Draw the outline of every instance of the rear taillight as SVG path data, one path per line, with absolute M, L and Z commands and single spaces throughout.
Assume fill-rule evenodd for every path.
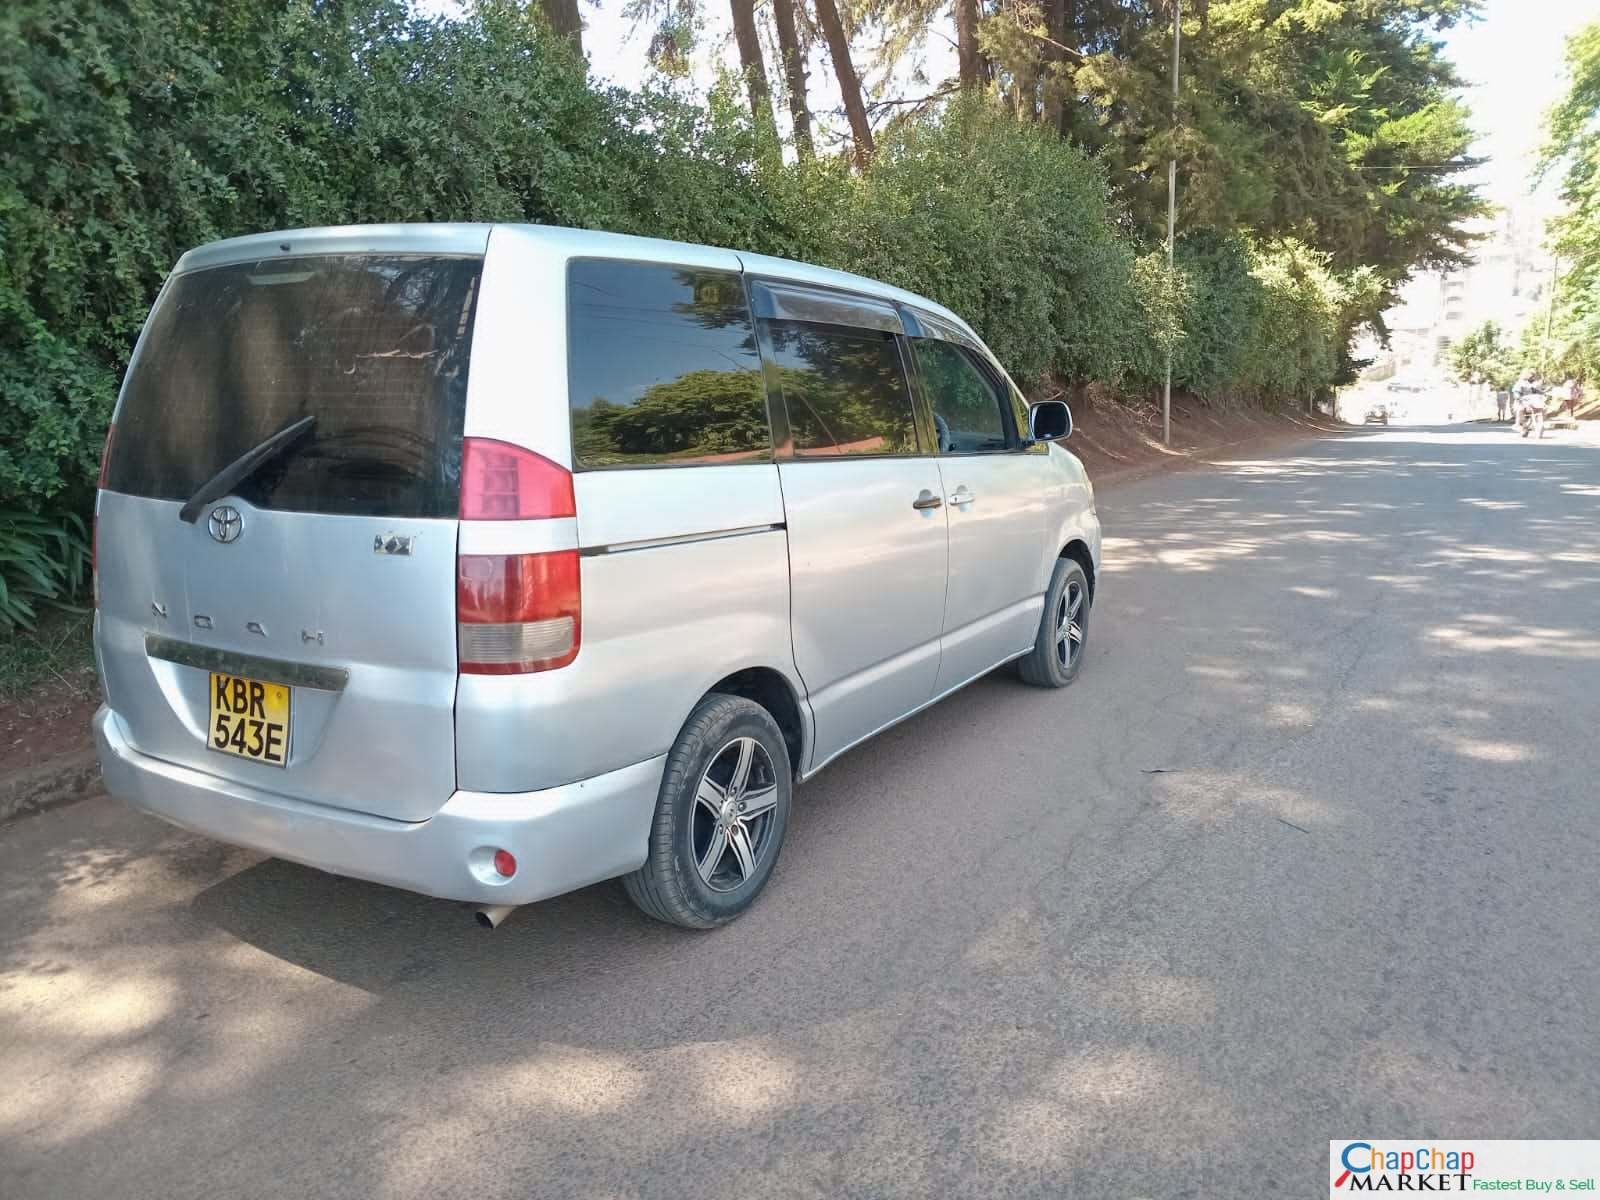
M 93 519 L 91 542 L 91 582 L 94 607 L 98 609 L 100 605 L 100 591 L 98 577 L 98 502 Z M 114 422 L 109 426 L 103 448 L 96 488 L 103 489 L 107 486 L 109 467 L 116 429 Z
M 525 448 L 494 440 L 467 438 L 463 444 L 460 516 L 462 520 L 509 520 L 572 517 L 576 514 L 572 473 L 544 457 Z
M 579 557 L 576 549 L 532 554 L 459 554 L 457 561 L 458 670 L 466 674 L 519 674 L 560 668 L 575 660 L 581 641 L 581 590 Z M 534 452 L 505 442 L 471 438 L 464 440 L 460 514 L 463 521 L 525 520 L 576 516 L 572 472 Z
M 515 674 L 563 667 L 575 659 L 581 642 L 581 592 L 579 554 L 574 550 L 522 555 L 459 555 L 457 589 L 459 670 L 468 674 Z

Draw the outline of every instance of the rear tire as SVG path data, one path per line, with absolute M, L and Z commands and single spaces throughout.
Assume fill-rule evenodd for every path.
M 786 831 L 792 796 L 792 776 L 786 741 L 769 711 L 748 698 L 713 692 L 697 704 L 668 755 L 643 866 L 622 879 L 629 898 L 649 917 L 686 928 L 710 929 L 732 920 L 748 908 L 764 887 L 776 863 Z
M 1034 648 L 1018 662 L 1018 674 L 1028 684 L 1040 687 L 1060 688 L 1072 684 L 1081 669 L 1087 642 L 1091 601 L 1087 575 L 1081 564 L 1070 558 L 1060 558 L 1053 572 Z

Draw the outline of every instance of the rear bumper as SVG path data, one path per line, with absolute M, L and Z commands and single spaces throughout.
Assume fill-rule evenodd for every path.
M 107 791 L 135 807 L 195 833 L 334 873 L 394 886 L 435 897 L 488 904 L 521 904 L 543 899 L 631 871 L 643 863 L 665 757 L 661 756 L 597 777 L 538 792 L 516 793 L 456 792 L 434 816 L 421 822 L 403 822 L 304 802 L 143 755 L 128 743 L 114 711 L 102 707 L 93 720 Z M 502 880 L 492 869 L 493 851 L 506 848 L 518 859 L 514 877 Z

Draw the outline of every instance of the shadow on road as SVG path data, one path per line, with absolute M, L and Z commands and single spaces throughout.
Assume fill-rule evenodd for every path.
M 1039 693 L 997 675 L 848 756 L 799 793 L 789 842 L 767 898 L 732 928 L 694 936 L 648 923 L 608 884 L 524 910 L 490 936 L 454 906 L 234 851 L 104 810 L 18 826 L 1 846 L 0 1065 L 21 1085 L 0 1098 L 0 1168 L 23 1195 L 444 1194 L 455 1189 L 570 1195 L 743 1195 L 754 1177 L 792 1194 L 867 1195 L 1019 1190 L 1050 1194 L 1212 1194 L 1230 1178 L 1241 1144 L 1272 1144 L 1316 1164 L 1320 1143 L 1340 1132 L 1572 1136 L 1600 1109 L 1590 1041 L 1600 948 L 1594 930 L 1594 705 L 1600 671 L 1600 454 L 1568 437 L 1530 445 L 1493 428 L 1387 428 L 1322 439 L 1283 456 L 1133 484 L 1101 499 L 1108 540 L 1085 677 L 1066 693 Z M 1302 1191 L 1298 1166 L 1275 1182 Z

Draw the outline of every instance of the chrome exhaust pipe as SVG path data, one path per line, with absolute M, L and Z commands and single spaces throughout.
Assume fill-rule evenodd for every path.
M 480 905 L 475 908 L 475 920 L 482 927 L 488 929 L 497 928 L 519 905 Z

